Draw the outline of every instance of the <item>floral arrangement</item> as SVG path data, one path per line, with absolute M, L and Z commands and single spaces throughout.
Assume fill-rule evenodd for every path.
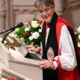
M 42 35 L 41 23 L 43 22 L 37 19 L 32 19 L 34 20 L 30 21 L 27 23 L 21 28 L 16 28 L 14 32 L 11 32 L 13 33 L 9 35 L 12 37 L 15 37 L 16 40 L 18 38 L 24 41 L 26 45 L 33 45 L 37 47 L 39 47 L 41 42 L 41 33 Z M 19 41 L 18 39 L 17 41 Z
M 79 49 L 80 47 L 80 25 L 76 30 L 75 35 L 76 33 L 76 38 L 78 45 Z

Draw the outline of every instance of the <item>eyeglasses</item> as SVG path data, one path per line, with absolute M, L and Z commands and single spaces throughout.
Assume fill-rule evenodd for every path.
M 42 12 L 48 13 L 50 9 L 54 8 L 52 7 L 48 7 L 50 8 L 47 8 L 43 10 L 38 10 L 39 13 L 44 13 Z

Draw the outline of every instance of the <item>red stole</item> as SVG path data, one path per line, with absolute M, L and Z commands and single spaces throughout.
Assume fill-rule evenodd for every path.
M 79 77 L 78 70 L 75 66 L 75 69 L 73 71 L 69 71 L 61 69 L 61 66 L 58 65 L 58 70 L 59 68 L 58 77 L 59 75 L 58 79 L 59 78 L 58 80 L 80 80 Z M 58 44 L 59 47 L 59 42 L 60 38 L 59 40 L 60 37 L 61 29 L 64 24 L 66 24 L 69 28 L 70 26 L 66 21 L 59 17 L 58 18 L 56 28 L 56 32 Z M 58 55 L 60 55 L 60 52 L 58 48 Z M 60 64 L 60 63 L 59 62 L 59 64 Z

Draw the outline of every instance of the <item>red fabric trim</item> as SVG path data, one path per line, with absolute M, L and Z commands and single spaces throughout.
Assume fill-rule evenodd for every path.
M 62 23 L 57 23 L 56 29 L 56 33 L 58 45 L 58 55 L 60 55 L 59 44 L 60 37 L 61 33 L 61 29 L 64 24 Z
M 64 70 L 61 68 L 61 63 L 59 59 L 58 61 L 56 61 L 58 65 L 58 71 L 59 69 L 58 76 L 58 80 L 80 80 L 79 74 L 78 73 L 78 69 L 76 67 L 74 70 L 70 71 Z M 64 24 L 65 23 L 69 28 L 70 26 L 66 21 L 59 17 L 57 22 L 56 29 L 56 33 L 58 44 L 58 56 L 61 55 L 59 48 L 59 43 L 60 37 L 61 29 Z M 59 24 L 59 22 L 60 22 L 60 23 Z M 62 23 L 61 24 L 61 22 L 62 22 Z
M 58 68 L 61 67 L 61 63 L 60 60 L 55 61 L 57 62 Z
M 62 23 L 66 25 L 68 26 L 66 27 L 68 27 L 73 31 L 75 38 L 75 39 L 77 50 L 79 54 L 78 54 L 80 57 L 80 52 L 77 45 L 76 36 L 73 29 L 69 23 L 67 21 L 60 17 L 59 16 L 57 21 L 58 23 Z
M 17 80 L 13 77 L 12 77 L 8 80 Z
M 73 69 L 75 70 L 69 71 L 61 69 L 59 69 L 59 78 L 58 76 L 59 79 L 57 80 L 80 80 L 79 77 L 77 68 Z
M 50 27 L 50 23 L 46 23 L 46 28 L 49 28 Z
M 59 47 L 59 43 L 60 37 L 61 29 L 64 24 L 62 23 L 57 23 L 56 28 L 56 33 L 58 45 L 58 55 L 61 55 Z M 60 60 L 55 61 L 57 62 L 58 68 L 61 67 L 61 63 Z

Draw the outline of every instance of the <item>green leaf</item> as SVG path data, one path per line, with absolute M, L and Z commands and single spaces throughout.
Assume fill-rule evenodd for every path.
M 30 45 L 31 43 L 32 42 L 28 39 L 25 39 L 25 41 L 26 45 Z

